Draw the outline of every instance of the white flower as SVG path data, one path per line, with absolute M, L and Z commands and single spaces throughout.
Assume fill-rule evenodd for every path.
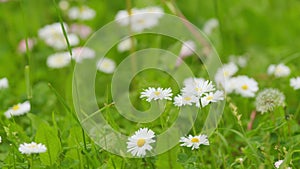
M 34 142 L 30 142 L 32 143 L 24 143 L 19 146 L 19 151 L 23 154 L 32 154 L 43 153 L 47 151 L 47 150 L 46 146 L 40 143 L 38 144 Z
M 31 102 L 27 101 L 23 103 L 19 103 L 10 108 L 4 113 L 7 118 L 11 118 L 13 116 L 19 116 L 24 114 L 30 111 L 31 105 L 30 107 L 30 103 Z
M 188 95 L 195 95 L 196 97 L 200 97 L 204 94 L 208 92 L 214 91 L 215 90 L 214 86 L 211 81 L 207 80 L 205 81 L 199 80 L 197 81 L 196 79 L 196 81 L 186 84 L 184 88 L 182 89 L 182 93 Z
M 177 95 L 174 99 L 174 103 L 173 103 L 174 105 L 179 107 L 187 105 L 191 105 L 195 103 L 198 108 L 200 105 L 199 100 L 200 99 L 195 96 L 191 95 Z
M 195 50 L 196 46 L 194 42 L 190 40 L 189 41 L 185 41 L 182 46 L 180 52 L 179 56 L 182 57 L 183 57 L 187 56 L 192 55 Z
M 53 24 L 44 26 L 44 27 L 39 30 L 38 34 L 41 39 L 44 40 L 47 45 L 54 48 L 55 49 L 59 50 L 68 48 L 67 47 L 67 42 L 63 33 L 62 28 L 60 23 L 55 23 Z M 68 26 L 64 23 L 63 25 L 67 34 L 68 40 L 71 46 L 74 46 L 78 44 L 79 42 L 79 41 L 78 37 L 74 34 L 68 34 Z
M 85 59 L 89 59 L 94 58 L 96 54 L 95 55 L 95 51 L 87 47 L 76 47 L 78 48 L 74 48 L 72 51 L 73 55 L 73 59 L 77 61 L 76 62 L 80 63 L 81 61 Z
M 0 143 L 2 143 L 2 137 L 0 135 Z
M 173 100 L 171 99 L 172 93 L 172 92 L 171 88 L 164 89 L 159 87 L 160 88 L 156 88 L 150 87 L 148 89 L 144 89 L 144 90 L 141 94 L 140 98 L 146 98 L 147 103 L 148 102 L 151 102 L 153 100 Z
M 195 84 L 204 82 L 206 80 L 203 78 L 195 78 L 192 77 L 184 79 L 183 83 L 185 87 L 186 86 L 191 84 Z
M 222 91 L 217 90 L 215 93 L 211 92 L 210 92 L 203 97 L 201 99 L 201 103 L 202 107 L 204 107 L 210 103 L 216 102 L 224 99 L 224 92 Z
M 97 68 L 98 70 L 108 74 L 110 74 L 114 72 L 116 66 L 114 61 L 111 59 L 103 57 L 103 58 L 98 61 L 97 64 Z
M 131 9 L 131 14 L 127 14 L 129 13 L 125 10 L 122 10 L 118 12 L 115 18 L 116 21 L 122 26 L 126 26 L 130 25 L 132 31 L 137 32 L 143 31 L 144 29 L 151 28 L 157 25 L 158 23 L 159 17 L 160 19 L 163 15 L 164 14 L 163 10 L 159 7 L 146 7 L 148 8 L 140 9 L 134 9 L 136 8 Z
M 67 0 L 63 0 L 59 2 L 59 5 L 60 9 L 65 10 L 67 10 L 69 7 L 69 2 Z
M 217 19 L 213 18 L 211 19 L 210 19 L 207 21 L 205 23 L 203 27 L 203 32 L 207 34 L 208 35 L 210 35 L 215 28 L 219 26 L 219 23 Z
M 282 63 L 281 63 L 277 65 L 273 65 L 273 64 L 269 66 L 267 71 L 269 75 L 274 75 L 276 77 L 285 77 L 290 75 L 290 71 L 289 67 L 288 67 Z
M 247 64 L 247 58 L 244 56 L 240 56 L 230 55 L 229 58 L 230 62 L 236 63 L 237 65 L 241 67 L 245 67 Z
M 128 151 L 126 152 L 132 152 L 130 153 L 134 156 L 143 157 L 146 155 L 146 151 L 150 151 L 152 150 L 152 146 L 150 144 L 155 142 L 154 137 L 155 137 L 155 133 L 151 130 L 147 128 L 142 128 L 137 131 L 136 131 L 134 135 L 128 138 L 127 147 Z
M 181 137 L 179 142 L 181 142 L 180 146 L 192 147 L 191 148 L 193 149 L 191 150 L 198 149 L 200 145 L 209 145 L 209 142 L 207 138 L 207 135 L 202 135 L 194 136 L 190 135 L 187 137 Z
M 294 88 L 294 90 L 296 90 L 300 89 L 300 77 L 298 77 L 290 79 L 290 86 Z
M 85 39 L 92 33 L 92 29 L 88 26 L 83 24 L 77 24 L 75 23 L 71 25 L 70 28 L 70 32 L 75 34 L 79 36 L 80 38 Z
M 133 39 L 133 40 L 130 38 L 126 38 L 126 39 L 122 41 L 118 44 L 117 48 L 119 52 L 122 52 L 130 50 L 132 46 L 132 41 L 134 45 L 135 43 L 136 45 L 136 39 Z
M 223 88 L 226 88 L 224 87 L 228 85 L 225 83 L 229 81 L 228 80 L 238 71 L 238 69 L 237 65 L 232 62 L 229 62 L 231 63 L 225 64 L 220 68 L 218 69 L 216 74 L 215 75 L 215 79 L 216 83 L 222 85 Z
M 70 56 L 69 52 L 59 52 L 61 53 L 57 53 L 50 55 L 47 59 L 47 66 L 51 68 L 61 68 L 65 67 L 69 64 L 71 60 L 71 56 Z
M 0 80 L 0 89 L 5 89 L 9 87 L 8 79 L 7 78 L 3 78 L 1 79 Z
M 96 13 L 94 10 L 86 6 L 82 6 L 80 7 L 73 7 L 69 9 L 68 14 L 70 19 L 77 20 L 75 19 L 84 20 L 89 20 L 95 17 Z
M 258 87 L 258 83 L 252 78 L 246 77 L 248 76 L 238 76 L 233 78 L 232 77 L 232 82 L 234 85 L 234 89 L 236 93 L 242 95 L 244 97 L 254 97 L 256 92 L 257 92 L 259 88 Z
M 279 168 L 280 166 L 283 162 L 283 160 L 279 160 L 274 163 L 275 168 Z

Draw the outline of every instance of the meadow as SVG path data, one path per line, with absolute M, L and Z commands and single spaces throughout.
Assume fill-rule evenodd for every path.
M 0 168 L 31 168 L 36 169 L 71 168 L 128 169 L 151 168 L 168 169 L 200 169 L 235 168 L 239 169 L 300 168 L 300 71 L 299 32 L 300 0 L 254 0 L 250 1 L 228 0 L 203 1 L 199 0 L 128 0 L 124 1 L 96 0 L 0 0 L 0 129 Z

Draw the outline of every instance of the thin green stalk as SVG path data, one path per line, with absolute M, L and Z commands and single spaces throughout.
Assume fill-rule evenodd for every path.
M 26 87 L 27 91 L 26 89 L 27 93 L 27 99 L 31 99 L 32 97 L 32 90 L 30 82 L 30 67 L 31 66 L 27 65 L 25 67 L 25 75 Z

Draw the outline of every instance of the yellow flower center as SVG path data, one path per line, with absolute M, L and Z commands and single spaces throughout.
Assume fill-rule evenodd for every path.
M 157 97 L 158 95 L 159 97 L 160 93 L 159 91 L 155 91 L 154 93 Z
M 244 90 L 247 90 L 248 89 L 248 85 L 244 84 L 244 86 L 243 84 L 241 88 Z
M 141 138 L 142 139 L 138 139 L 137 144 L 138 147 L 140 147 L 144 146 L 145 142 L 145 139 Z
M 213 96 L 208 96 L 206 99 L 209 101 L 211 101 L 213 98 Z
M 193 143 L 197 143 L 201 141 L 197 138 L 195 137 L 191 139 L 192 144 Z
M 202 90 L 202 88 L 195 87 L 197 88 L 194 89 L 198 92 L 201 92 Z
M 35 144 L 31 144 L 30 143 L 29 148 L 33 148 L 32 149 L 37 147 L 37 145 Z
M 15 105 L 11 108 L 15 111 L 20 109 L 20 106 L 18 105 Z
M 229 76 L 229 72 L 227 71 L 225 71 L 223 72 L 225 77 Z
M 184 97 L 184 100 L 187 101 L 191 101 L 191 97 Z

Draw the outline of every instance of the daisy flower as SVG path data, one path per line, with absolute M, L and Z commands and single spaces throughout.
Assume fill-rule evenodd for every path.
M 196 104 L 197 107 L 200 107 L 199 98 L 195 97 L 197 96 L 190 95 L 192 96 L 188 95 L 178 95 L 174 98 L 174 102 L 173 104 L 178 107 L 185 106 L 185 105 L 189 105 Z
M 127 10 L 122 10 L 118 12 L 115 18 L 116 21 L 122 26 L 131 26 L 131 30 L 135 32 L 140 32 L 144 30 L 144 29 L 151 28 L 157 25 L 158 23 L 159 18 L 161 18 L 162 17 L 164 13 L 162 9 L 159 7 L 146 7 L 148 8 L 141 9 L 137 9 L 135 8 L 131 9 L 131 14 L 128 14 Z M 130 21 L 130 25 L 129 23 Z
M 267 71 L 269 75 L 273 75 L 278 78 L 279 77 L 285 77 L 290 75 L 290 71 L 289 67 L 288 67 L 282 63 L 281 63 L 277 65 L 273 65 L 273 64 L 269 66 Z
M 201 103 L 202 107 L 204 107 L 210 103 L 216 102 L 222 100 L 224 100 L 224 92 L 222 91 L 217 90 L 215 93 L 211 92 L 210 92 L 203 97 L 201 99 Z
M 57 53 L 50 55 L 47 59 L 47 66 L 51 68 L 56 68 L 54 69 L 66 67 L 71 61 L 71 57 L 69 53 L 70 52 L 59 52 L 61 53 Z
M 73 33 L 79 36 L 80 38 L 85 39 L 92 33 L 92 29 L 88 26 L 83 24 L 75 24 L 77 23 L 73 24 L 70 27 L 70 33 Z
M 1 79 L 0 80 L 0 89 L 5 89 L 9 87 L 8 79 L 7 78 L 3 78 Z
M 23 39 L 19 42 L 18 47 L 18 51 L 21 53 L 25 53 L 27 49 L 26 44 L 26 39 Z M 27 42 L 28 46 L 28 50 L 32 50 L 33 46 L 34 48 L 35 43 L 36 43 L 34 39 L 28 38 L 27 40 L 28 44 Z
M 196 48 L 196 47 L 195 43 L 191 40 L 183 42 L 183 44 L 180 51 L 178 59 L 176 61 L 176 66 L 180 66 L 182 64 L 182 60 L 187 57 L 193 54 Z
M 237 76 L 232 79 L 234 84 L 234 89 L 236 93 L 242 95 L 244 97 L 254 97 L 256 92 L 257 92 L 259 88 L 258 87 L 258 83 L 252 78 L 250 78 L 246 76 Z
M 29 154 L 27 155 L 32 154 L 43 153 L 47 151 L 47 150 L 46 146 L 40 143 L 38 144 L 34 142 L 30 142 L 32 143 L 24 143 L 19 146 L 19 151 L 23 154 Z
M 38 35 L 48 46 L 52 47 L 57 50 L 66 49 L 67 47 L 67 43 L 65 37 L 63 33 L 62 28 L 60 23 L 53 23 L 55 24 L 47 25 L 45 26 L 38 31 Z M 67 33 L 68 40 L 70 45 L 73 46 L 78 45 L 79 41 L 78 37 L 74 34 L 69 34 L 68 31 L 68 27 L 64 22 L 63 24 L 64 28 Z
M 273 109 L 277 107 L 284 106 L 285 104 L 285 97 L 283 93 L 276 89 L 269 88 L 262 91 L 257 95 L 255 103 L 257 111 L 263 113 L 271 111 L 273 111 Z
M 65 10 L 69 9 L 69 2 L 66 0 L 61 0 L 59 3 L 59 5 L 60 9 Z
M 132 39 L 130 38 L 126 38 L 126 39 L 120 42 L 117 47 L 118 51 L 121 52 L 127 51 L 131 49 L 132 45 Z M 136 44 L 136 39 L 133 39 L 133 44 Z
M 97 69 L 102 72 L 109 74 L 113 73 L 115 69 L 116 65 L 114 61 L 111 59 L 103 57 L 103 58 L 98 61 L 97 64 Z
M 86 59 L 90 59 L 95 57 L 96 54 L 95 51 L 87 47 L 76 47 L 78 48 L 74 48 L 72 51 L 73 55 L 73 59 L 77 62 L 79 63 L 83 61 L 82 60 Z
M 179 142 L 181 142 L 180 146 L 192 147 L 191 148 L 193 149 L 191 150 L 198 149 L 200 145 L 209 145 L 209 141 L 208 140 L 207 135 L 202 135 L 194 136 L 190 135 L 187 137 L 181 137 Z
M 155 137 L 155 133 L 151 130 L 147 128 L 142 128 L 137 131 L 136 131 L 134 135 L 128 138 L 127 147 L 128 151 L 126 152 L 130 152 L 133 156 L 142 157 L 143 157 L 146 155 L 146 151 L 150 151 L 152 150 L 152 146 L 150 144 L 155 142 L 154 137 Z
M 243 56 L 239 56 L 231 55 L 229 57 L 230 62 L 232 62 L 236 64 L 241 67 L 245 67 L 247 64 L 247 57 Z
M 160 88 L 156 88 L 150 87 L 146 89 L 144 89 L 144 90 L 141 94 L 140 98 L 146 98 L 147 103 L 148 102 L 151 102 L 153 100 L 173 100 L 171 99 L 172 93 L 172 92 L 171 88 L 164 89 L 159 87 Z
M 19 103 L 10 108 L 4 113 L 7 118 L 11 118 L 13 116 L 19 116 L 24 114 L 30 111 L 31 105 L 30 107 L 30 102 L 28 101 L 23 102 L 25 103 Z
M 87 6 L 83 6 L 79 7 L 73 7 L 69 9 L 68 14 L 69 18 L 75 20 L 77 19 L 82 20 L 89 20 L 94 18 L 96 14 L 96 12 L 92 9 Z
M 298 77 L 290 79 L 290 86 L 294 88 L 294 90 L 296 90 L 300 89 L 300 77 Z
M 279 160 L 274 163 L 275 168 L 277 168 L 278 169 L 283 162 L 283 160 Z
M 210 92 L 215 90 L 214 86 L 211 81 L 207 80 L 206 81 L 198 80 L 199 81 L 190 82 L 192 83 L 187 83 L 183 89 L 182 88 L 182 93 L 188 95 L 195 95 L 196 97 L 200 97 L 207 92 Z
M 213 31 L 213 30 L 219 26 L 219 21 L 215 18 L 211 18 L 213 19 L 208 19 L 210 20 L 206 21 L 203 27 L 203 32 L 208 35 L 210 35 Z
M 224 85 L 225 81 L 232 77 L 238 70 L 238 68 L 236 64 L 232 62 L 231 62 L 227 64 L 225 64 L 220 68 L 218 69 L 216 74 L 215 75 L 215 81 L 219 84 L 221 84 L 224 88 Z

